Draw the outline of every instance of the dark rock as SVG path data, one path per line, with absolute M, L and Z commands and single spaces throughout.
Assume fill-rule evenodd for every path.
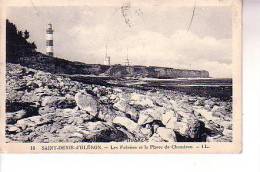
M 55 107 L 43 106 L 45 107 L 40 107 L 38 112 L 40 115 L 44 115 L 49 113 L 53 113 L 57 110 L 56 109 Z
M 76 103 L 74 99 L 70 99 L 65 97 L 49 96 L 47 96 L 43 98 L 41 105 L 44 106 L 53 107 L 62 109 L 69 108 L 74 108 L 76 105 Z
M 107 106 L 102 106 L 100 110 L 99 109 L 98 117 L 103 120 L 108 122 L 112 122 L 114 118 L 118 115 L 111 107 Z
M 103 122 L 97 121 L 99 122 L 89 122 L 85 124 L 83 125 L 85 126 L 75 126 L 69 125 L 71 126 L 65 126 L 61 131 L 63 138 L 75 137 L 80 138 L 81 141 L 82 139 L 82 142 L 102 142 L 117 141 L 121 141 L 127 138 L 127 137 L 123 132 L 118 130 L 114 127 L 113 126 Z

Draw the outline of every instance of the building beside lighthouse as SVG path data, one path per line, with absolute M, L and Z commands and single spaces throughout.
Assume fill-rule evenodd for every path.
M 111 62 L 110 59 L 111 61 L 110 56 L 107 55 L 107 45 L 106 47 L 106 52 L 104 61 L 104 65 L 111 65 Z
M 52 24 L 48 24 L 46 31 L 46 54 L 50 56 L 54 56 L 53 43 L 53 33 L 54 31 L 52 27 Z
M 125 61 L 125 66 L 130 66 L 130 62 L 128 54 L 128 47 L 127 49 L 127 55 Z

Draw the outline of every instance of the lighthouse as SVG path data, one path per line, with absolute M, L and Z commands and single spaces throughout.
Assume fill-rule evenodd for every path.
M 53 47 L 53 33 L 54 31 L 52 27 L 52 24 L 48 24 L 46 31 L 46 54 L 50 56 L 54 56 Z

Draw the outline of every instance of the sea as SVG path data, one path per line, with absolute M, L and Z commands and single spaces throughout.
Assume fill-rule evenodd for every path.
M 187 94 L 195 96 L 212 97 L 220 98 L 222 100 L 231 100 L 232 98 L 232 79 L 230 78 L 188 78 L 166 79 L 144 78 L 142 78 L 135 82 L 133 81 L 125 84 L 134 86 L 133 85 L 137 86 L 138 85 L 143 87 L 144 88 L 158 88 L 177 91 L 185 92 Z

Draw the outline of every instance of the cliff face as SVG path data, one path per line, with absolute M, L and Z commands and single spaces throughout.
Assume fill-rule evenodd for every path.
M 47 56 L 40 53 L 35 53 L 35 55 L 28 57 L 21 57 L 17 59 L 17 63 L 27 67 L 52 73 L 69 74 L 75 74 L 98 75 L 107 75 L 113 77 L 140 77 L 163 78 L 209 78 L 209 72 L 204 70 L 189 70 L 177 69 L 161 67 L 149 66 L 150 67 L 142 66 L 131 66 L 115 65 L 109 66 L 97 64 L 86 64 L 78 62 L 74 62 L 62 59 Z
M 112 76 L 120 77 L 125 76 L 143 77 L 160 78 L 207 78 L 209 77 L 209 73 L 207 71 L 191 70 L 174 69 L 172 68 L 159 67 L 149 66 L 150 67 L 142 66 L 131 66 L 127 67 L 125 66 L 116 65 L 112 66 L 104 73 Z

